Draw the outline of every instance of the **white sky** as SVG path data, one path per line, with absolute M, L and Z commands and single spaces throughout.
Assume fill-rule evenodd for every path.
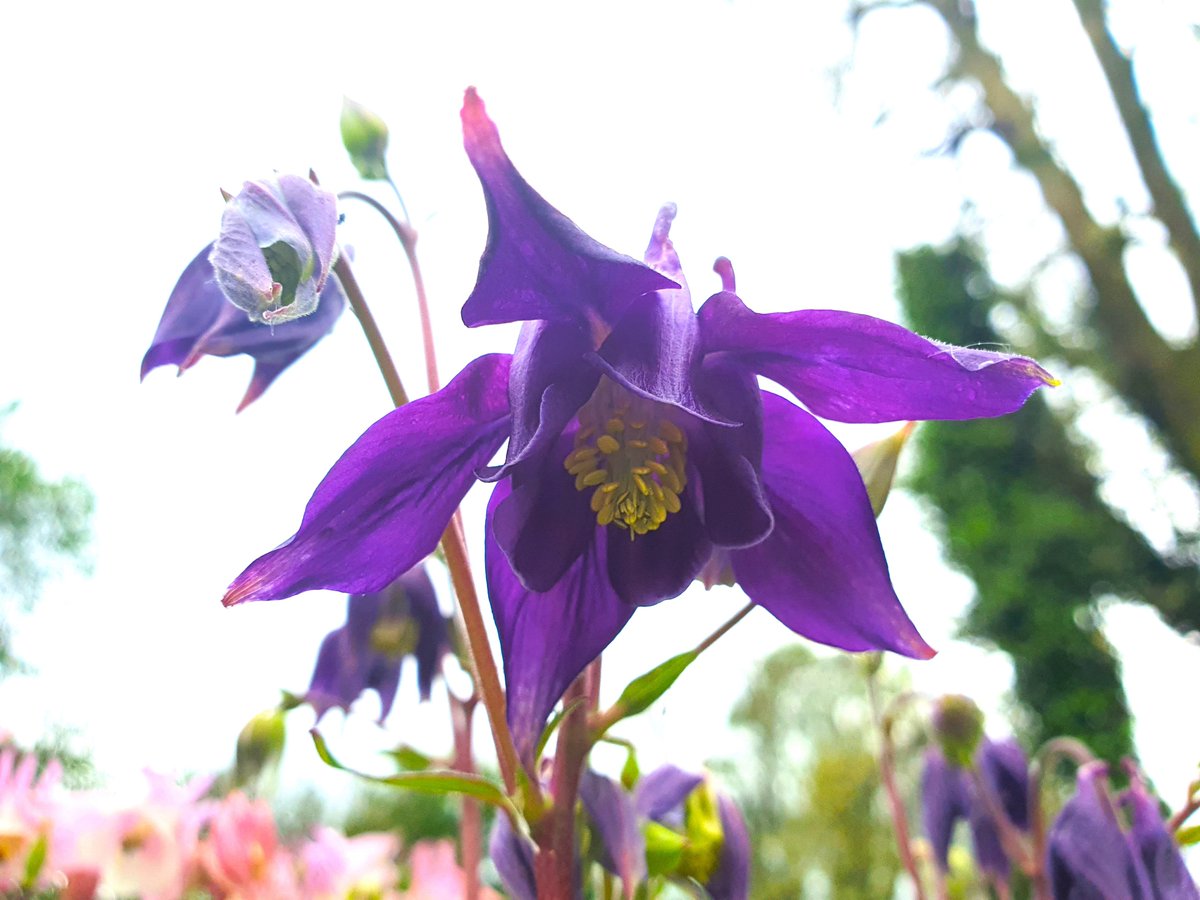
M 33 616 L 18 618 L 17 648 L 40 673 L 0 684 L 0 725 L 30 739 L 52 722 L 76 727 L 101 770 L 117 782 L 142 767 L 208 771 L 227 764 L 238 728 L 285 689 L 305 687 L 320 637 L 343 617 L 343 599 L 326 593 L 224 611 L 222 590 L 250 559 L 292 534 L 311 489 L 343 449 L 389 405 L 358 328 L 350 316 L 243 415 L 232 415 L 249 378 L 251 361 L 206 359 L 180 380 L 160 369 L 139 386 L 136 371 L 178 272 L 216 232 L 224 188 L 273 170 L 316 171 L 333 190 L 359 186 L 338 141 L 337 120 L 343 93 L 378 111 L 392 126 L 391 164 L 418 228 L 445 379 L 480 352 L 512 348 L 513 328 L 463 329 L 457 311 L 472 286 L 486 228 L 479 187 L 461 148 L 458 113 L 463 88 L 476 84 L 517 166 L 542 193 L 600 241 L 639 256 L 660 203 L 679 203 L 673 237 L 698 298 L 718 287 L 709 267 L 718 254 L 734 260 L 740 294 L 757 310 L 835 306 L 893 318 L 893 250 L 951 235 L 965 194 L 976 202 L 1000 278 L 1021 278 L 1061 241 L 1030 179 L 1010 171 L 1006 153 L 991 137 L 970 137 L 958 161 L 922 156 L 945 135 L 948 108 L 968 108 L 969 91 L 938 102 L 925 89 L 941 73 L 948 41 L 930 12 L 884 13 L 867 22 L 836 110 L 831 75 L 852 50 L 838 4 L 745 2 L 368 4 L 220 3 L 192 7 L 169 4 L 22 4 L 9 11 L 0 47 L 0 108 L 6 212 L 0 232 L 10 266 L 0 336 L 0 402 L 22 402 L 4 426 L 4 441 L 32 453 L 48 476 L 77 475 L 96 493 L 93 576 L 64 576 L 49 585 Z M 1022 90 L 1038 90 L 1043 120 L 1060 154 L 1081 174 L 1097 215 L 1113 217 L 1118 196 L 1136 211 L 1146 203 L 1068 2 L 980 1 L 979 18 Z M 995 709 L 1011 676 L 1005 661 L 951 640 L 956 615 L 971 596 L 969 581 L 945 570 L 921 509 L 900 495 L 880 522 L 899 594 L 940 657 L 910 669 L 921 689 L 970 692 Z M 710 651 L 659 707 L 625 732 L 645 744 L 644 763 L 698 764 L 739 747 L 722 726 L 756 661 L 792 635 L 759 611 Z M 1164 686 L 1196 683 L 1200 655 L 1141 610 L 1115 610 L 1109 636 L 1122 652 L 1143 755 L 1160 788 L 1176 799 L 1195 768 L 1198 728 L 1168 707 Z M 1146 69 L 1145 89 L 1174 99 L 1157 121 L 1185 185 L 1199 179 L 1194 97 L 1196 45 L 1183 28 L 1184 3 L 1118 3 L 1124 36 L 1175 62 Z M 343 240 L 357 246 L 357 270 L 412 393 L 423 386 L 416 321 L 401 255 L 367 208 L 347 204 Z M 737 591 L 695 592 L 637 616 L 605 660 L 607 691 L 700 639 L 744 602 Z M 435 753 L 449 745 L 441 706 L 416 708 L 410 679 L 385 737 L 361 721 L 331 728 L 336 752 L 404 739 Z M 1174 335 L 1192 328 L 1177 276 L 1148 232 L 1140 273 L 1156 323 Z M 315 778 L 335 793 L 345 786 L 300 746 L 288 756 L 293 779 Z M 467 503 L 477 560 L 483 493 Z M 851 447 L 875 438 L 879 430 L 838 428 Z M 1048 269 L 1051 288 L 1074 290 L 1061 266 Z

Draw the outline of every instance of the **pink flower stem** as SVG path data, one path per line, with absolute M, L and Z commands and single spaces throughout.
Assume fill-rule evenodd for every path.
M 480 881 L 479 872 L 482 855 L 482 821 L 480 805 L 476 800 L 465 796 L 462 800 L 460 827 L 460 841 L 463 869 L 466 877 L 465 900 L 478 900 L 480 893 Z M 462 701 L 451 694 L 450 702 L 454 734 L 455 760 L 455 769 L 461 772 L 475 774 L 471 738 L 473 712 L 478 699 L 474 696 Z
M 873 719 L 880 738 L 879 767 L 892 819 L 900 859 L 912 882 L 917 900 L 926 900 L 925 891 L 912 850 L 907 817 L 896 779 L 895 770 L 895 756 L 890 721 L 886 721 L 881 711 L 876 680 L 873 673 L 867 679 L 868 694 Z

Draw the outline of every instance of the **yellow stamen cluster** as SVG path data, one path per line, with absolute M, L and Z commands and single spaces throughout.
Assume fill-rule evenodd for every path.
M 605 376 L 579 414 L 579 428 L 573 449 L 564 462 L 565 469 L 574 477 L 577 490 L 594 489 L 590 503 L 600 525 L 614 524 L 629 531 L 630 539 L 657 529 L 670 514 L 681 510 L 680 496 L 686 484 L 685 470 L 687 442 L 685 433 L 672 421 L 666 407 L 632 394 Z

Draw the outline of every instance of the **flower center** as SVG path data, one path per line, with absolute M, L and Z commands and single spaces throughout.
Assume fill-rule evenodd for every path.
M 576 490 L 594 489 L 590 503 L 600 525 L 614 524 L 629 531 L 630 539 L 657 529 L 668 517 L 682 508 L 679 498 L 686 484 L 685 469 L 687 442 L 685 433 L 670 419 L 668 407 L 633 394 L 606 377 L 602 377 L 594 393 L 578 414 L 579 426 L 573 450 L 564 461 L 564 467 L 575 479 Z

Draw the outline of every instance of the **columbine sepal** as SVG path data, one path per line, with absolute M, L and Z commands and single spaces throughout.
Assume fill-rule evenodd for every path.
M 220 233 L 210 256 L 220 290 L 231 303 L 243 311 L 254 321 L 275 325 L 314 313 L 337 254 L 335 235 L 338 216 L 335 196 L 304 177 L 284 174 L 246 183 L 238 194 L 229 198 L 222 216 Z

